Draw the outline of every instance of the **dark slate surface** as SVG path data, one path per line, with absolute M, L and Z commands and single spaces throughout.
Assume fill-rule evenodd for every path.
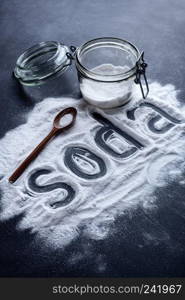
M 17 57 L 24 49 L 40 41 L 55 40 L 62 41 L 69 45 L 78 45 L 92 38 L 103 36 L 114 36 L 128 39 L 134 43 L 141 49 L 145 50 L 146 58 L 149 64 L 148 74 L 151 79 L 159 81 L 164 84 L 171 83 L 181 90 L 180 98 L 184 102 L 185 48 L 185 4 L 184 0 L 175 1 L 171 0 L 157 0 L 153 1 L 143 0 L 103 0 L 99 1 L 81 0 L 54 0 L 27 1 L 15 0 L 7 1 L 1 0 L 0 7 L 0 53 L 0 93 L 1 97 L 0 106 L 1 121 L 0 132 L 1 137 L 10 129 L 24 122 L 24 114 L 33 107 L 34 103 L 46 96 L 54 95 L 51 88 L 23 90 L 11 76 L 12 71 Z M 21 216 L 0 224 L 0 276 L 126 276 L 185 276 L 185 258 L 184 254 L 185 246 L 185 224 L 182 212 L 184 212 L 184 189 L 178 184 L 156 190 L 157 203 L 158 209 L 146 215 L 142 208 L 136 210 L 117 219 L 110 237 L 102 241 L 91 241 L 81 235 L 64 251 L 47 249 L 33 242 L 33 236 L 29 230 L 23 231 L 17 231 L 16 226 Z M 68 73 L 64 83 L 57 92 L 78 97 L 79 93 L 76 75 L 73 68 Z M 82 259 L 74 265 L 66 262 L 74 253 L 78 254 L 82 253 Z M 147 243 L 143 237 L 143 232 L 148 232 L 156 236 L 155 242 Z M 100 262 L 105 264 L 106 268 L 99 269 Z M 167 242 L 165 239 L 165 233 L 169 238 Z M 88 252 L 88 257 L 84 254 Z

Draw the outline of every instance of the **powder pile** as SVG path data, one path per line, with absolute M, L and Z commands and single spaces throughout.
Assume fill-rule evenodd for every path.
M 127 210 L 131 210 L 140 204 L 147 209 L 155 209 L 155 200 L 153 193 L 157 186 L 163 186 L 178 177 L 180 184 L 185 184 L 182 174 L 184 170 L 185 125 L 183 121 L 184 108 L 177 99 L 177 92 L 172 84 L 163 86 L 155 82 L 150 84 L 150 97 L 147 101 L 161 108 L 171 116 L 182 121 L 163 134 L 158 134 L 151 131 L 147 125 L 148 121 L 159 114 L 150 107 L 142 106 L 135 111 L 136 120 L 132 120 L 127 117 L 127 111 L 139 106 L 143 102 L 139 89 L 136 85 L 133 95 L 133 99 L 126 106 L 110 110 L 103 111 L 94 107 L 86 105 L 83 101 L 69 98 L 48 98 L 37 104 L 27 117 L 27 122 L 8 132 L 0 141 L 1 151 L 0 169 L 1 209 L 0 219 L 5 220 L 19 214 L 25 213 L 18 226 L 20 230 L 30 228 L 36 235 L 36 239 L 43 241 L 53 247 L 64 247 L 77 237 L 82 227 L 85 234 L 92 239 L 98 240 L 107 237 L 116 218 Z M 94 110 L 115 125 L 140 141 L 145 147 L 137 151 L 131 156 L 127 158 L 117 158 L 112 156 L 97 145 L 95 141 L 96 132 L 103 126 L 91 116 Z M 53 120 L 57 112 L 69 106 L 76 106 L 78 114 L 75 126 L 64 134 L 56 137 L 35 160 L 14 185 L 8 184 L 8 178 L 18 165 L 51 129 Z M 103 160 L 106 166 L 106 171 L 103 176 L 90 180 L 78 176 L 68 168 L 64 162 L 65 150 L 73 146 L 86 148 L 88 153 L 74 157 L 82 170 L 92 175 L 97 172 L 99 166 L 95 163 L 89 163 L 88 150 Z M 46 185 L 58 182 L 65 182 L 71 185 L 76 193 L 74 200 L 64 207 L 52 208 L 47 204 L 61 198 L 63 192 L 61 188 L 57 188 L 51 191 L 40 193 L 33 190 L 28 184 L 28 180 L 33 172 L 43 169 L 49 171 L 36 179 L 36 185 Z M 126 149 L 130 149 L 130 144 L 116 133 L 113 133 L 106 142 L 119 153 Z M 161 128 L 166 125 L 167 119 L 163 118 L 156 122 L 156 127 Z
M 102 108 L 107 108 L 119 106 L 124 104 L 128 102 L 130 96 L 133 83 L 133 80 L 129 80 L 114 82 L 103 82 L 86 79 L 82 79 L 82 84 L 81 82 L 80 86 L 84 100 L 85 99 L 91 104 L 96 105 Z M 109 75 L 116 75 L 125 73 L 129 70 L 129 66 L 115 66 L 111 64 L 103 64 L 96 67 L 90 70 L 97 74 L 106 76 Z

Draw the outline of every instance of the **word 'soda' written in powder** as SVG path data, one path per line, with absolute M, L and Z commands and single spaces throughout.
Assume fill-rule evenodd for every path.
M 133 100 L 124 107 L 103 111 L 87 105 L 80 101 L 68 98 L 56 99 L 49 98 L 38 104 L 29 115 L 26 123 L 8 132 L 1 140 L 2 158 L 0 162 L 1 178 L 0 185 L 2 193 L 2 208 L 1 219 L 4 220 L 24 212 L 24 216 L 19 223 L 20 229 L 31 228 L 33 232 L 37 233 L 37 238 L 42 238 L 53 246 L 62 247 L 70 243 L 79 233 L 81 226 L 86 234 L 93 239 L 102 239 L 107 236 L 116 217 L 125 211 L 141 205 L 147 209 L 153 207 L 154 197 L 152 196 L 156 186 L 163 186 L 178 177 L 180 182 L 184 183 L 182 175 L 184 170 L 184 148 L 185 144 L 184 133 L 185 125 L 183 115 L 183 108 L 177 100 L 177 93 L 172 85 L 162 86 L 154 82 L 150 86 L 150 97 L 144 101 L 140 99 L 140 91 L 136 86 L 133 95 Z M 13 186 L 8 183 L 8 177 L 14 169 L 50 129 L 52 124 L 53 116 L 67 106 L 75 106 L 78 111 L 78 117 L 75 126 L 67 133 L 54 139 L 25 172 Z

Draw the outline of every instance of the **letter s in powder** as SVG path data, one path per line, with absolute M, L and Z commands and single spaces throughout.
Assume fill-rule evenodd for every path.
M 45 185 L 38 185 L 36 181 L 39 176 L 48 174 L 52 172 L 51 170 L 45 169 L 37 169 L 36 171 L 31 174 L 28 180 L 28 184 L 30 188 L 31 189 L 36 192 L 39 193 L 51 192 L 52 191 L 56 189 L 61 189 L 61 196 L 62 198 L 63 199 L 52 202 L 49 203 L 50 207 L 54 209 L 68 205 L 75 197 L 75 190 L 68 184 L 64 182 L 57 182 Z

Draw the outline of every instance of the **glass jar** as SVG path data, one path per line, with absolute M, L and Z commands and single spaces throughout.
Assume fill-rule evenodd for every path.
M 77 48 L 73 46 L 69 47 L 59 42 L 46 42 L 40 43 L 28 49 L 18 58 L 14 72 L 16 78 L 24 85 L 39 85 L 64 73 L 75 59 L 75 62 L 79 80 L 81 93 L 84 99 L 91 104 L 95 105 L 102 108 L 110 108 L 120 106 L 126 103 L 131 99 L 133 83 L 140 84 L 142 95 L 144 99 L 149 91 L 145 72 L 146 64 L 142 53 L 132 44 L 128 41 L 116 38 L 104 37 L 89 41 Z M 146 94 L 144 91 L 141 79 L 142 74 L 144 79 L 146 87 Z
M 130 100 L 137 68 L 136 63 L 140 58 L 141 54 L 137 48 L 127 41 L 116 38 L 99 38 L 90 41 L 78 48 L 76 52 L 76 66 L 78 71 L 81 93 L 82 91 L 83 98 L 92 104 L 103 108 L 107 108 L 119 106 L 125 104 Z

